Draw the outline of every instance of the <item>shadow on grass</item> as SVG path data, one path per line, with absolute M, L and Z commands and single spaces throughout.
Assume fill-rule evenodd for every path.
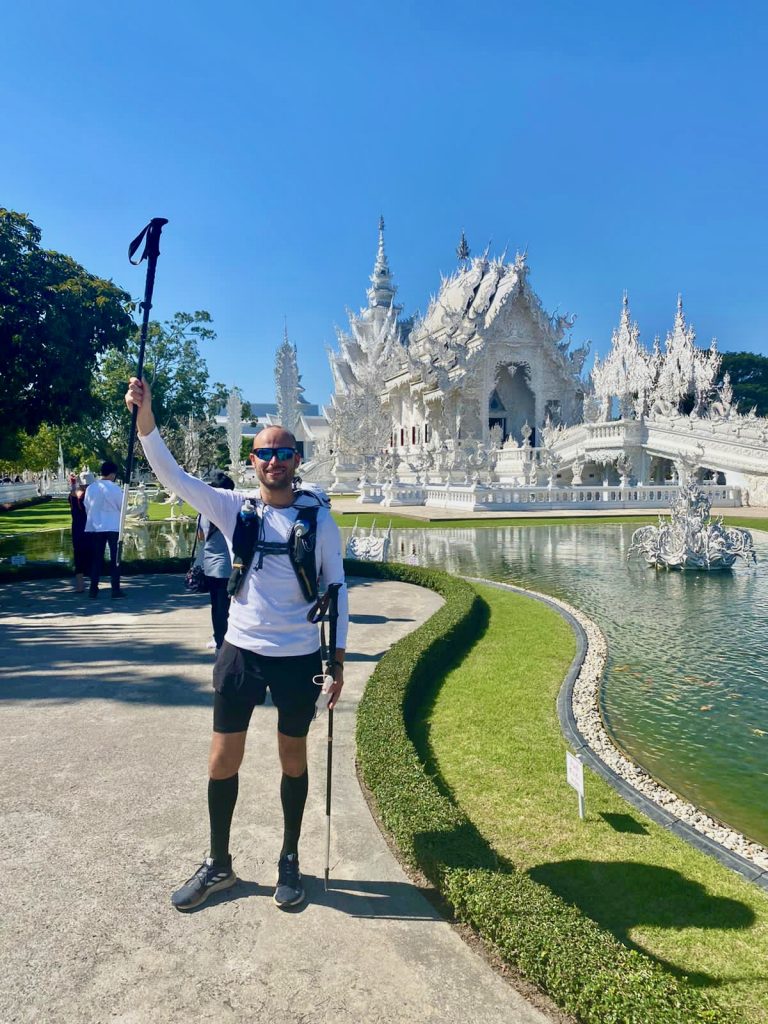
M 616 832 L 643 835 L 648 835 L 648 829 L 636 818 L 633 815 L 625 813 L 618 813 L 600 812 L 600 815 Z
M 676 931 L 687 928 L 729 930 L 743 930 L 754 924 L 754 913 L 749 906 L 737 900 L 712 895 L 700 884 L 671 869 L 637 862 L 600 862 L 584 860 L 571 860 L 537 866 L 528 872 L 530 878 L 582 912 L 586 916 L 628 948 L 638 951 L 678 979 L 685 979 L 695 987 L 712 988 L 740 979 L 714 976 L 701 971 L 690 972 L 656 955 L 631 938 L 629 932 L 638 927 L 666 928 Z M 514 865 L 498 854 L 468 819 L 452 830 L 420 833 L 414 837 L 414 852 L 428 877 L 435 877 L 443 869 L 486 869 L 506 876 L 517 873 Z M 751 975 L 748 980 L 765 980 Z
M 651 953 L 629 935 L 636 928 L 741 930 L 751 926 L 755 919 L 753 909 L 738 900 L 710 895 L 704 886 L 669 868 L 632 861 L 606 862 L 574 859 L 537 865 L 528 872 L 533 880 L 546 886 L 567 902 L 572 904 L 627 946 L 653 959 L 678 978 L 683 977 L 696 987 L 716 987 L 731 979 L 714 977 L 703 972 L 687 972 Z
M 458 800 L 450 787 L 441 776 L 438 761 L 431 743 L 431 720 L 444 680 L 451 671 L 458 669 L 471 653 L 471 649 L 460 652 L 448 665 L 442 666 L 440 673 L 428 672 L 426 680 L 416 687 L 411 700 L 411 705 L 406 707 L 406 722 L 409 735 L 426 770 L 441 793 L 457 805 Z M 490 607 L 480 596 L 476 594 L 475 643 L 479 643 L 487 631 L 490 623 Z

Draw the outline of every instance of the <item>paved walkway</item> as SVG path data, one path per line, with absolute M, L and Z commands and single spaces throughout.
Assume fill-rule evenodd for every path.
M 179 576 L 130 578 L 125 601 L 113 605 L 105 590 L 97 603 L 73 594 L 65 581 L 45 581 L 0 587 L 0 842 L 4 853 L 0 1019 L 6 1024 L 179 1024 L 251 1022 L 306 1024 L 381 1022 L 464 1024 L 543 1024 L 545 1019 L 467 947 L 402 873 L 371 819 L 354 772 L 354 715 L 363 686 L 380 654 L 432 613 L 440 600 L 430 592 L 398 583 L 362 581 L 352 588 L 352 624 L 346 694 L 336 714 L 331 890 L 323 892 L 325 720 L 310 732 L 310 793 L 301 850 L 309 900 L 294 912 L 280 912 L 271 901 L 281 836 L 274 709 L 266 707 L 254 713 L 233 831 L 233 851 L 240 884 L 188 915 L 171 910 L 169 893 L 196 868 L 207 851 L 206 766 L 211 704 L 208 599 L 184 594 Z

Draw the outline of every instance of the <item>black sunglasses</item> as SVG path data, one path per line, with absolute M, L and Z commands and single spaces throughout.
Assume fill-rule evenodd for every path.
M 296 449 L 292 447 L 260 447 L 253 449 L 252 453 L 261 461 L 268 462 L 274 457 L 279 461 L 289 461 L 296 453 Z

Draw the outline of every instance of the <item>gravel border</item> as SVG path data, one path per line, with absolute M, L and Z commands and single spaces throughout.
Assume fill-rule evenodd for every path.
M 653 820 L 768 892 L 768 849 L 719 822 L 660 784 L 642 767 L 628 758 L 613 742 L 606 729 L 600 713 L 599 694 L 607 658 L 607 642 L 599 627 L 583 613 L 564 601 L 510 584 L 470 577 L 469 581 L 523 594 L 553 607 L 569 622 L 577 638 L 577 652 L 558 695 L 557 708 L 562 731 L 580 760 L 608 782 L 626 800 Z

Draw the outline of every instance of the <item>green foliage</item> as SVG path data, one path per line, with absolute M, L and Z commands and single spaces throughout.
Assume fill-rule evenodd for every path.
M 19 473 L 26 469 L 32 472 L 39 472 L 56 468 L 58 463 L 60 430 L 56 429 L 49 424 L 43 422 L 33 437 L 21 431 L 17 436 L 16 442 L 19 446 L 13 459 L 0 459 L 0 472 L 7 473 Z
M 122 350 L 133 327 L 131 297 L 112 283 L 92 275 L 68 256 L 40 248 L 41 232 L 27 216 L 0 207 L 0 363 L 3 368 L 3 387 L 0 391 L 0 458 L 15 459 L 23 442 L 19 432 L 34 436 L 44 421 L 54 426 L 81 421 L 89 411 L 85 401 L 98 357 L 108 349 Z
M 759 416 L 768 416 L 768 357 L 748 352 L 727 353 L 722 354 L 720 381 L 726 372 L 729 374 L 735 400 L 738 404 L 740 413 L 748 413 L 754 406 Z
M 501 955 L 547 992 L 558 1004 L 586 1024 L 668 1024 L 729 1021 L 727 1013 L 685 982 L 676 980 L 651 960 L 625 946 L 547 888 L 499 861 L 496 855 L 463 812 L 426 772 L 409 733 L 409 725 L 444 674 L 458 663 L 484 629 L 485 606 L 469 583 L 442 573 L 395 565 L 351 562 L 346 566 L 350 574 L 405 581 L 429 587 L 443 596 L 446 603 L 427 623 L 399 642 L 379 662 L 367 686 L 358 713 L 357 734 L 358 756 L 364 781 L 374 795 L 381 818 L 408 863 L 422 871 L 450 903 L 459 919 L 472 925 Z
M 205 310 L 193 313 L 177 312 L 170 321 L 161 323 L 154 321 L 149 324 L 145 351 L 144 374 L 151 383 L 153 394 L 153 408 L 159 429 L 170 428 L 178 433 L 191 415 L 196 421 L 206 418 L 208 374 L 206 364 L 199 351 L 198 342 L 216 339 L 215 331 L 210 327 L 211 317 Z M 100 432 L 112 458 L 120 464 L 126 459 L 129 417 L 124 398 L 129 377 L 135 375 L 138 361 L 140 336 L 137 328 L 124 349 L 109 350 L 100 360 L 94 382 L 94 397 L 101 400 L 100 415 L 94 419 L 93 428 Z M 169 434 L 169 439 L 175 443 L 171 449 L 180 462 L 185 462 L 184 451 L 180 450 L 179 439 Z M 135 453 L 141 458 L 140 445 Z

